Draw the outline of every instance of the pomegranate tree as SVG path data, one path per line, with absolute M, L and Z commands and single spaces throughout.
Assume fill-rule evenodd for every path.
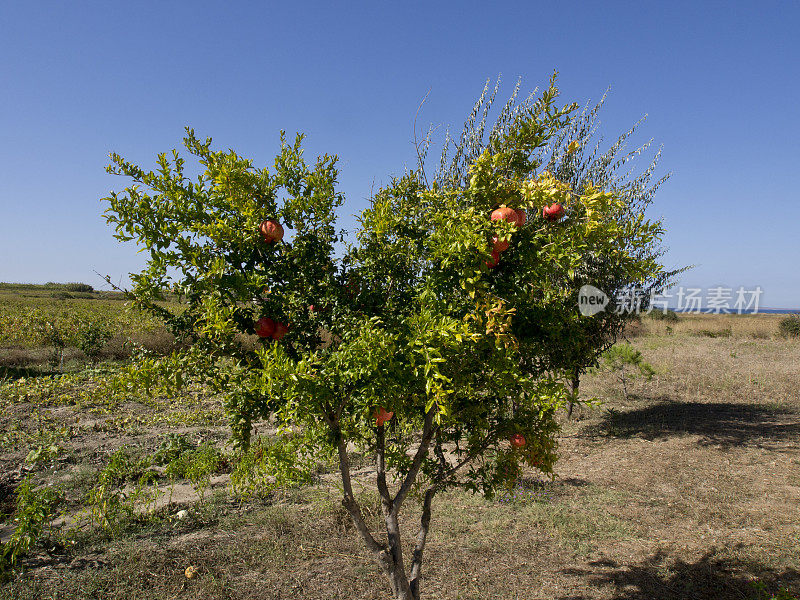
M 578 311 L 569 300 L 568 276 L 584 271 L 596 249 L 606 252 L 632 273 L 658 273 L 659 264 L 637 263 L 637 253 L 613 254 L 620 235 L 639 248 L 658 238 L 659 229 L 642 220 L 629 227 L 613 218 L 624 200 L 612 191 L 590 188 L 576 189 L 541 168 L 537 155 L 566 124 L 573 106 L 557 107 L 553 84 L 538 100 L 539 111 L 520 111 L 493 140 L 467 157 L 468 177 L 440 178 L 434 186 L 421 170 L 410 172 L 378 190 L 358 219 L 359 229 L 351 245 L 341 251 L 336 216 L 344 198 L 336 191 L 337 157 L 321 156 L 310 167 L 303 158 L 300 135 L 290 144 L 283 136 L 274 169 L 257 168 L 233 152 L 216 151 L 189 130 L 183 144 L 205 170 L 190 184 L 183 175 L 183 159 L 162 160 L 157 172 L 149 172 L 113 154 L 110 172 L 131 177 L 134 185 L 108 198 L 107 220 L 116 225 L 118 238 L 140 242 L 150 255 L 147 267 L 133 278 L 132 297 L 195 343 L 183 356 L 166 358 L 154 375 L 183 370 L 222 389 L 235 443 L 247 446 L 254 421 L 272 419 L 282 430 L 301 437 L 308 453 L 337 457 L 343 504 L 363 542 L 387 580 L 395 599 L 420 599 L 423 564 L 435 497 L 454 485 L 490 496 L 518 480 L 524 467 L 551 476 L 556 459 L 557 413 L 568 397 L 557 372 L 534 372 L 530 365 L 546 354 L 540 341 Z M 353 485 L 350 458 L 354 450 L 375 461 L 374 486 L 380 499 L 384 530 L 378 532 L 368 524 Z M 183 313 L 171 314 L 157 304 L 158 293 L 175 279 L 185 295 Z M 400 513 L 416 502 L 419 522 L 410 553 L 400 530 Z M 525 215 L 541 213 L 554 202 L 569 206 L 571 216 L 557 227 Z M 255 325 L 256 334 L 282 343 L 245 344 Z M 513 238 L 513 250 L 503 247 L 503 268 L 486 272 L 500 261 L 500 247 Z M 283 240 L 283 224 L 292 232 L 291 240 Z

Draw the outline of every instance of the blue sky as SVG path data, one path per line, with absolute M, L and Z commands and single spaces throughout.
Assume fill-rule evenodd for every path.
M 564 102 L 596 100 L 610 84 L 611 92 L 601 116 L 601 131 L 609 141 L 647 113 L 637 141 L 664 145 L 660 171 L 674 173 L 656 197 L 652 215 L 665 217 L 668 266 L 698 265 L 680 281 L 686 287 L 762 287 L 761 306 L 800 308 L 800 279 L 797 275 L 800 171 L 796 165 L 800 151 L 798 2 L 546 2 L 295 2 L 289 3 L 157 2 L 76 2 L 2 3 L 0 11 L 0 282 L 83 281 L 102 288 L 94 270 L 122 280 L 144 262 L 132 244 L 117 244 L 103 218 L 100 198 L 129 184 L 104 172 L 110 150 L 149 168 L 159 152 L 180 146 L 184 125 L 262 164 L 271 162 L 278 147 L 278 130 L 306 132 L 306 157 L 326 152 L 340 155 L 340 188 L 348 198 L 342 222 L 348 228 L 374 187 L 415 163 L 411 124 L 420 100 L 431 90 L 417 125 L 440 124 L 459 128 L 487 78 L 504 77 L 498 98 L 504 101 L 521 75 L 524 92 L 543 85 L 556 68 Z

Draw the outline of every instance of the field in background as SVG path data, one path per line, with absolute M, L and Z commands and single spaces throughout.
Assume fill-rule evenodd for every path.
M 599 407 L 577 407 L 572 420 L 563 419 L 558 476 L 552 483 L 531 472 L 518 486 L 490 501 L 457 491 L 436 499 L 422 597 L 589 600 L 766 599 L 781 589 L 797 597 L 800 587 L 800 340 L 778 336 L 779 315 L 681 315 L 676 323 L 644 319 L 628 331 L 628 338 L 657 372 L 651 380 L 632 379 L 625 398 L 614 374 L 600 372 L 583 377 L 582 396 L 598 398 Z M 270 460 L 279 460 L 269 442 L 273 432 L 268 422 L 257 425 L 261 441 L 243 464 L 227 448 L 228 427 L 221 401 L 207 390 L 190 387 L 177 396 L 149 395 L 114 384 L 125 355 L 113 356 L 106 347 L 93 361 L 78 349 L 65 346 L 61 367 L 48 362 L 53 348 L 24 337 L 21 343 L 0 342 L 0 453 L 0 541 L 8 542 L 18 526 L 20 497 L 49 513 L 23 563 L 26 572 L 0 585 L 0 599 L 49 598 L 387 598 L 389 590 L 339 504 L 334 464 L 313 464 L 313 477 L 276 482 L 269 472 Z M 39 313 L 66 324 L 74 313 L 113 325 L 120 347 L 136 336 L 167 336 L 155 323 L 125 315 L 121 302 L 110 298 L 55 298 L 56 290 L 0 289 L 0 319 Z M 357 476 L 372 524 L 379 529 L 380 513 L 369 481 L 374 472 L 370 457 L 356 457 Z M 196 576 L 186 578 L 189 565 L 197 568 Z M 169 350 L 170 338 L 162 337 L 162 350 Z
M 129 357 L 133 348 L 138 345 L 155 351 L 166 351 L 171 347 L 172 338 L 157 320 L 128 308 L 123 293 L 102 291 L 85 291 L 87 284 L 48 284 L 44 285 L 0 283 L 0 375 L 4 369 L 57 366 L 61 369 L 80 366 L 89 360 L 125 359 Z M 179 306 L 168 302 L 164 306 Z

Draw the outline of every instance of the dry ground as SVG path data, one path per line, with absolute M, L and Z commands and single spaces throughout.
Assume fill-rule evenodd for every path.
M 556 481 L 542 483 L 533 475 L 515 495 L 491 501 L 455 492 L 436 498 L 422 597 L 445 599 L 673 600 L 762 598 L 750 583 L 757 579 L 773 593 L 782 587 L 800 596 L 800 341 L 776 338 L 778 317 L 762 315 L 756 317 L 712 316 L 684 317 L 668 331 L 666 323 L 645 321 L 645 331 L 632 341 L 658 373 L 651 381 L 635 381 L 626 400 L 610 375 L 585 376 L 582 394 L 603 400 L 599 408 L 578 408 L 573 421 L 564 423 Z M 232 598 L 388 599 L 388 588 L 339 506 L 335 486 L 310 486 L 273 497 L 270 502 L 233 503 L 220 489 L 216 498 L 191 507 L 188 520 L 173 519 L 175 508 L 114 538 L 90 537 L 77 549 L 34 556 L 25 575 L 0 586 L 0 599 L 47 598 Z M 136 440 L 146 449 L 165 428 L 143 426 L 115 431 L 80 430 L 86 458 L 111 446 Z M 225 429 L 212 421 L 180 430 L 221 437 Z M 197 577 L 188 580 L 183 571 L 191 564 L 199 569 Z M 9 454 L 3 457 L 7 467 L 20 456 Z M 364 499 L 370 505 L 370 491 L 365 486 Z M 370 515 L 378 528 L 378 510 Z

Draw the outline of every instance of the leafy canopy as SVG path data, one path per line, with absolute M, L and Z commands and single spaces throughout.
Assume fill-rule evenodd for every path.
M 573 282 L 602 256 L 633 283 L 660 275 L 657 257 L 642 250 L 659 241 L 662 227 L 639 216 L 626 219 L 626 200 L 619 191 L 586 185 L 577 190 L 541 165 L 542 149 L 569 125 L 575 105 L 555 106 L 557 91 L 554 82 L 527 110 L 502 112 L 503 125 L 482 147 L 474 138 L 469 150 L 456 154 L 453 169 L 429 183 L 422 169 L 397 177 L 377 192 L 360 216 L 356 240 L 339 256 L 335 248 L 345 237 L 336 227 L 336 214 L 344 199 L 336 190 L 337 158 L 325 154 L 310 167 L 303 158 L 300 134 L 291 145 L 281 133 L 281 148 L 272 168 L 257 168 L 233 152 L 212 151 L 210 138 L 201 143 L 189 128 L 183 145 L 197 160 L 201 171 L 192 181 L 178 152 L 159 155 L 157 171 L 145 171 L 113 153 L 109 172 L 132 178 L 135 184 L 108 197 L 107 217 L 121 240 L 136 240 L 149 255 L 146 269 L 132 278 L 134 302 L 161 316 L 177 334 L 191 342 L 189 350 L 135 366 L 133 373 L 155 372 L 176 387 L 193 377 L 204 378 L 224 394 L 235 439 L 246 446 L 254 419 L 274 419 L 295 447 L 338 456 L 346 506 L 362 536 L 390 578 L 397 597 L 415 597 L 433 495 L 448 486 L 460 486 L 489 495 L 518 479 L 522 463 L 550 474 L 556 459 L 556 411 L 568 398 L 544 342 L 579 320 Z M 352 445 L 376 457 L 378 487 L 387 525 L 387 542 L 381 545 L 367 529 L 352 490 L 348 455 Z M 423 513 L 410 575 L 404 570 L 396 516 L 412 488 L 422 493 Z M 264 316 L 289 325 L 289 332 L 280 340 L 255 337 L 255 323 Z M 267 243 L 259 236 L 259 222 L 274 218 L 289 230 L 281 243 Z M 500 204 L 528 213 L 523 226 L 489 217 Z M 167 286 L 182 296 L 181 311 L 170 311 L 157 301 Z M 544 220 L 541 209 L 555 202 L 565 206 L 566 217 L 558 222 Z M 493 238 L 510 242 L 495 268 L 488 268 Z M 388 427 L 374 418 L 379 408 L 394 414 Z M 509 445 L 510 436 L 522 436 L 524 444 Z M 395 493 L 389 491 L 388 473 L 395 478 Z M 563 339 L 565 350 L 582 341 Z

